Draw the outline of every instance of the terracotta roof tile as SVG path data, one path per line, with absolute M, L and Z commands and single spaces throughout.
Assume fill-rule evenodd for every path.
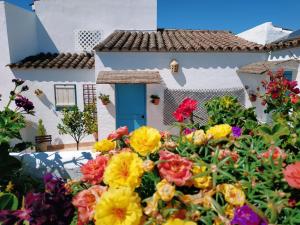
M 225 31 L 190 30 L 159 30 L 158 31 L 152 32 L 144 31 L 146 32 L 139 31 L 138 33 L 135 31 L 115 31 L 110 35 L 101 43 L 95 47 L 95 50 L 100 51 L 123 51 L 142 52 L 153 51 L 160 52 L 164 51 L 179 52 L 200 52 L 207 51 L 230 52 L 251 52 L 264 51 L 264 46 L 251 42 L 245 40 L 232 34 L 232 33 Z
M 286 67 L 291 68 L 298 69 L 299 63 L 300 65 L 300 60 L 294 59 L 290 59 L 288 60 L 269 61 L 262 61 L 254 63 L 249 64 L 242 67 L 237 71 L 240 73 L 259 74 L 263 74 L 269 71 L 270 70 L 276 69 L 280 67 Z
M 94 62 L 95 62 L 93 54 L 87 53 L 83 53 L 79 54 L 75 53 L 40 53 L 40 54 L 32 56 L 27 57 L 19 62 L 7 65 L 11 68 L 18 69 L 27 69 L 31 68 L 36 69 L 52 69 L 50 68 L 59 69 L 93 69 L 94 67 Z
M 296 38 L 294 39 L 284 40 L 274 43 L 273 43 L 266 45 L 266 48 L 269 50 L 279 50 L 291 48 L 300 47 L 300 38 Z

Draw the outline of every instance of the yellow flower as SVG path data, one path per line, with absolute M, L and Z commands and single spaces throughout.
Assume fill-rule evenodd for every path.
M 222 125 L 218 125 L 214 126 L 207 130 L 206 134 L 213 137 L 213 139 L 219 139 L 227 137 L 232 131 L 232 127 L 230 125 L 226 124 L 220 124 Z
M 164 179 L 156 185 L 156 188 L 158 193 L 162 200 L 167 202 L 171 200 L 172 200 L 173 196 L 174 198 L 175 192 L 175 187 L 170 184 L 166 179 Z
M 133 149 L 138 153 L 143 156 L 146 156 L 157 151 L 160 147 L 161 145 L 161 141 L 160 143 L 161 136 L 158 130 L 155 129 L 147 126 L 143 126 L 133 132 L 130 138 L 130 144 Z
M 144 209 L 144 213 L 147 215 L 151 215 L 155 213 L 156 211 L 157 213 L 158 207 L 158 202 L 160 198 L 159 194 L 156 191 L 153 196 L 145 200 L 145 201 L 147 204 L 147 205 Z
M 143 163 L 143 168 L 145 172 L 149 172 L 152 171 L 155 165 L 153 161 L 149 160 L 145 160 Z
M 112 140 L 104 139 L 100 141 L 95 143 L 94 146 L 94 150 L 98 152 L 106 152 L 112 150 L 116 148 L 116 142 Z
M 191 133 L 185 136 L 187 140 L 191 143 L 195 143 L 194 144 L 199 146 L 204 145 L 207 141 L 207 137 L 204 131 L 202 130 L 198 130 L 196 131 Z
M 113 156 L 110 160 L 107 167 L 106 167 L 104 175 L 104 183 L 114 188 L 123 187 L 129 187 L 133 189 L 139 186 L 141 182 L 141 177 L 143 174 L 142 159 L 135 153 L 131 152 L 120 152 L 120 153 Z
M 234 101 L 233 101 L 232 97 L 226 96 L 224 97 L 222 97 L 221 102 L 224 106 L 225 105 L 226 108 L 228 108 L 233 105 Z
M 244 205 L 245 201 L 245 193 L 239 188 L 231 184 L 222 184 L 217 187 L 218 191 L 219 191 L 225 196 L 225 200 L 230 204 L 231 204 L 235 206 L 240 206 Z
M 7 192 L 11 192 L 14 188 L 14 183 L 13 185 L 12 181 L 9 181 L 9 182 L 6 187 L 5 190 Z
M 225 208 L 225 214 L 228 218 L 232 219 L 234 217 L 234 213 L 235 209 L 233 205 L 228 204 Z
M 110 189 L 103 194 L 99 202 L 97 203 L 94 217 L 96 225 L 139 225 L 141 221 L 142 217 L 142 209 L 140 203 L 140 199 L 136 193 L 127 188 L 121 188 L 119 189 Z
M 178 219 L 170 219 L 165 223 L 162 225 L 196 225 L 198 224 L 192 221 L 189 221 Z
M 212 184 L 212 177 L 210 176 L 201 176 L 193 179 L 193 183 L 196 188 L 205 188 L 203 189 L 210 187 Z M 199 166 L 195 165 L 192 170 L 193 175 L 195 176 L 205 172 L 207 168 L 205 167 L 207 166 Z

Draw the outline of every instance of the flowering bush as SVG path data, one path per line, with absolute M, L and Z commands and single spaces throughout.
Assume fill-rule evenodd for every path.
M 154 128 L 146 126 L 139 128 L 130 134 L 125 126 L 113 132 L 107 138 L 95 144 L 98 156 L 81 167 L 82 179 L 70 181 L 61 188 L 51 192 L 53 198 L 61 207 L 58 212 L 48 205 L 48 201 L 37 204 L 39 208 L 34 211 L 49 215 L 58 213 L 55 224 L 69 224 L 69 219 L 74 209 L 70 205 L 71 201 L 75 209 L 72 224 L 123 225 L 209 225 L 251 225 L 286 224 L 295 225 L 300 224 L 300 156 L 297 146 L 293 148 L 291 143 L 297 143 L 300 121 L 294 112 L 283 118 L 269 125 L 263 125 L 256 122 L 250 133 L 246 132 L 247 122 L 229 124 L 224 122 L 200 127 L 193 122 L 194 112 L 197 108 L 198 102 L 192 99 L 185 99 L 173 115 L 179 120 L 180 131 L 179 135 L 172 135 L 168 132 L 160 132 Z M 14 223 L 21 214 L 23 219 L 29 221 L 40 217 L 33 217 L 26 208 L 20 211 L 4 211 L 0 216 L 0 221 L 5 225 L 10 217 Z M 46 190 L 55 190 L 50 187 L 57 187 L 57 181 L 61 186 L 61 181 L 56 179 L 46 182 Z M 293 131 L 295 140 L 290 140 L 289 135 Z M 62 221 L 62 215 L 67 215 Z M 64 199 L 60 194 L 64 192 Z
M 263 80 L 262 83 L 263 87 L 265 90 L 265 94 L 261 96 L 262 100 L 262 104 L 267 106 L 266 111 L 267 113 L 272 112 L 278 112 L 282 114 L 287 115 L 291 110 L 295 108 L 295 105 L 298 105 L 299 101 L 299 96 L 300 90 L 297 86 L 297 81 L 294 80 L 292 81 L 287 80 L 284 76 L 284 69 L 280 69 L 275 73 L 271 72 L 273 71 L 268 72 L 269 80 Z

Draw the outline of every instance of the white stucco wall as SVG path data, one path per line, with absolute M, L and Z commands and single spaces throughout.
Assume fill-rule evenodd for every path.
M 5 2 L 5 14 L 6 18 L 7 34 L 9 46 L 10 54 L 10 61 L 7 61 L 6 63 L 19 61 L 25 57 L 38 53 L 38 48 L 36 26 L 36 18 L 35 13 L 29 11 L 11 4 Z
M 43 70 L 36 69 L 34 70 L 30 69 L 24 70 L 17 69 L 19 70 L 11 70 L 12 76 L 26 80 L 25 84 L 29 86 L 30 90 L 25 94 L 33 103 L 36 111 L 35 116 L 26 116 L 28 121 L 27 126 L 22 132 L 23 139 L 27 141 L 33 141 L 36 135 L 37 125 L 39 118 L 43 120 L 48 135 L 52 135 L 52 144 L 64 144 L 75 143 L 73 139 L 68 135 L 59 135 L 57 128 L 58 123 L 60 122 L 61 112 L 55 110 L 55 101 L 54 84 L 76 84 L 77 105 L 82 111 L 84 107 L 83 98 L 83 84 L 89 84 L 94 83 L 94 70 L 58 69 L 41 69 Z M 42 90 L 44 94 L 40 98 L 33 93 L 37 89 Z M 94 138 L 90 135 L 83 140 L 82 142 L 94 141 Z M 4 92 L 9 94 L 9 89 Z
M 114 0 L 112 1 L 104 0 L 41 0 L 35 2 L 35 7 L 38 20 L 39 46 L 40 51 L 74 51 L 74 31 L 78 29 L 102 30 L 104 38 L 116 29 L 137 30 L 155 30 L 157 25 L 157 0 Z
M 272 22 L 267 22 L 262 24 L 261 24 L 245 31 L 237 35 L 238 36 L 247 40 L 250 41 L 260 44 L 264 45 L 273 42 L 289 35 L 292 31 L 277 27 L 272 24 Z
M 266 54 L 262 53 L 173 53 L 97 53 L 96 60 L 96 77 L 99 71 L 118 70 L 148 70 L 159 71 L 164 82 L 160 85 L 147 85 L 147 124 L 162 130 L 170 128 L 163 125 L 163 104 L 156 106 L 150 103 L 150 95 L 155 94 L 161 96 L 161 102 L 163 102 L 164 93 L 163 92 L 165 88 L 174 89 L 220 89 L 244 87 L 244 81 L 236 72 L 238 68 L 244 65 L 266 59 Z M 114 85 L 101 84 L 97 86 L 97 93 L 109 94 L 112 103 L 107 106 L 103 106 L 102 104 L 98 104 L 99 120 L 99 134 L 101 138 L 106 137 L 108 133 L 116 128 L 115 119 L 116 114 L 115 109 L 115 100 Z M 178 74 L 172 74 L 169 69 L 169 63 L 174 58 L 179 62 L 180 70 Z M 245 103 L 248 106 L 252 106 L 251 102 L 247 99 Z

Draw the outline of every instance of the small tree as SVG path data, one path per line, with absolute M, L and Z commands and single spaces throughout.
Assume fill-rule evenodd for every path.
M 88 134 L 92 134 L 98 132 L 97 118 L 96 115 L 96 105 L 94 104 L 89 104 L 91 105 L 87 105 L 84 110 L 84 123 L 86 127 L 87 132 Z
M 77 151 L 79 148 L 79 144 L 82 139 L 89 134 L 84 121 L 84 112 L 80 111 L 77 106 L 72 108 L 63 110 L 63 114 L 62 123 L 57 126 L 58 129 L 60 134 L 67 134 L 71 136 L 76 142 L 77 147 Z
M 42 119 L 40 119 L 38 120 L 37 135 L 40 136 L 46 136 L 46 130 L 43 124 L 43 123 Z

